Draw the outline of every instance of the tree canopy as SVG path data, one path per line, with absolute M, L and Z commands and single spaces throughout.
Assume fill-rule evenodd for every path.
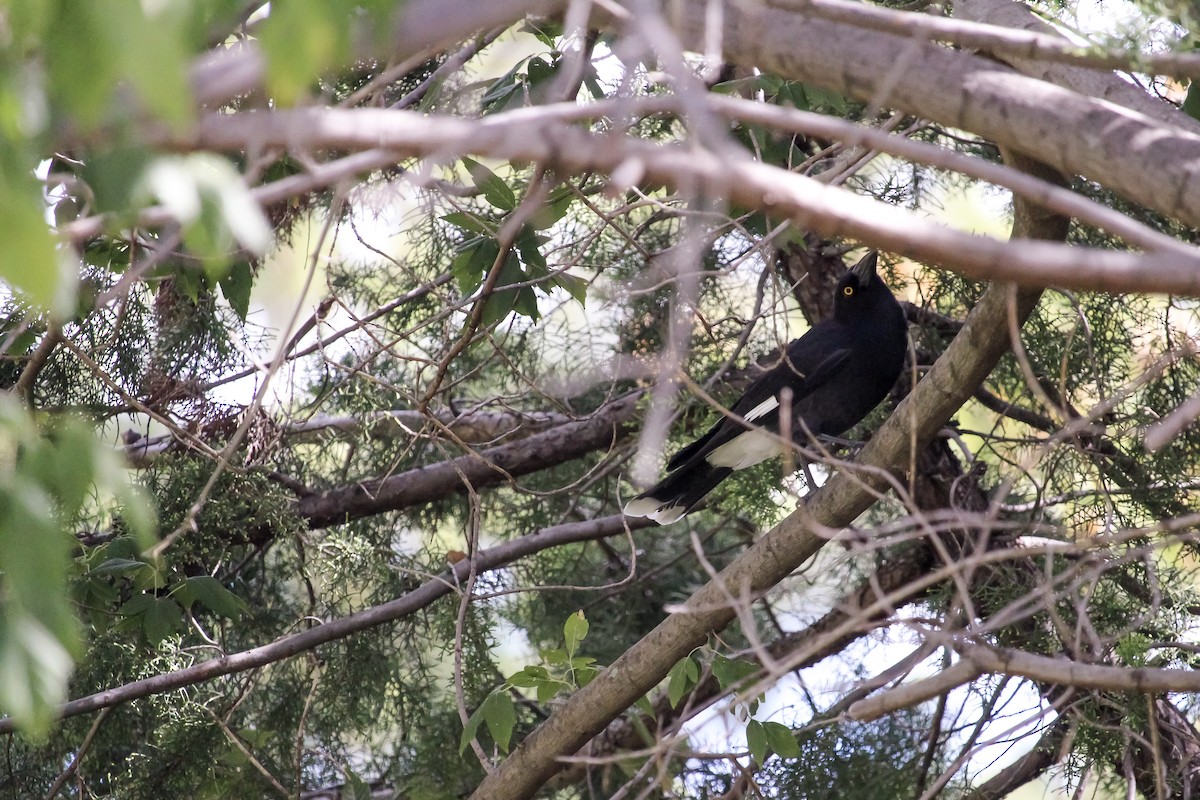
M 0 5 L 0 282 L 0 706 L 8 797 L 583 798 L 1005 798 L 1039 783 L 1053 791 L 1186 799 L 1200 794 L 1200 731 L 1196 730 L 1200 407 L 1200 93 L 1193 7 L 1155 2 L 1102 9 L 983 0 L 925 3 L 490 0 L 113 2 Z M 782 457 L 736 473 L 677 525 L 623 516 L 622 504 L 657 479 L 669 455 L 707 430 L 790 341 L 830 314 L 838 278 L 868 249 L 906 312 L 909 361 L 890 396 L 844 439 L 794 443 Z

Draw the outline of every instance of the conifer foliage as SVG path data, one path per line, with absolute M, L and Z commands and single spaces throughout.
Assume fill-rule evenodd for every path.
M 1167 798 L 1200 797 L 1200 731 L 1196 729 L 1200 346 L 1200 132 L 1194 9 L 1185 4 L 1130 4 L 1126 27 L 1106 29 L 1088 9 L 987 0 L 934 4 L 490 1 L 162 2 L 12 3 L 0 7 L 0 728 L 0 785 L 10 797 L 595 798 L 841 797 L 1002 798 L 1027 785 Z M 786 345 L 832 314 L 838 280 L 869 250 L 904 312 L 910 344 L 901 377 L 880 405 L 839 438 L 801 436 L 783 398 L 770 422 L 782 456 L 734 472 L 674 526 L 620 512 L 661 475 L 668 456 L 726 419 L 747 387 L 786 357 Z

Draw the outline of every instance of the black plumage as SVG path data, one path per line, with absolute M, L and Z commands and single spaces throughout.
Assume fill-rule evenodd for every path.
M 660 483 L 632 499 L 623 509 L 627 515 L 649 517 L 664 525 L 677 521 L 732 472 L 781 454 L 779 402 L 782 390 L 791 389 L 790 423 L 795 441 L 806 442 L 809 436 L 837 436 L 864 418 L 889 392 L 903 368 L 907 347 L 907 324 L 898 302 L 876 272 L 877 254 L 871 251 L 840 279 L 836 291 L 833 316 L 812 327 L 806 334 L 788 344 L 780 363 L 754 381 L 725 417 L 699 439 L 676 452 L 667 463 L 668 474 Z

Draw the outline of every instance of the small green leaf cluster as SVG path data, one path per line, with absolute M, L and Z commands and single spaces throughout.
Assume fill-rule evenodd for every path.
M 479 324 L 488 329 L 512 313 L 537 321 L 540 317 L 536 288 L 547 295 L 553 287 L 561 288 L 582 304 L 585 300 L 586 284 L 582 279 L 562 271 L 552 274 L 540 247 L 551 240 L 541 232 L 552 227 L 566 215 L 575 197 L 569 187 L 561 186 L 551 192 L 540 209 L 519 230 L 510 246 L 502 246 L 498 237 L 505 220 L 517 210 L 518 200 L 513 188 L 486 166 L 469 158 L 463 158 L 462 162 L 475 186 L 492 210 L 475 213 L 456 211 L 443 215 L 441 219 L 454 227 L 461 236 L 451 270 L 464 297 L 470 297 L 486 283 L 491 284 Z
M 513 674 L 489 694 L 468 720 L 460 741 L 460 752 L 464 751 L 477 734 L 481 724 L 485 724 L 490 735 L 501 751 L 508 752 L 512 734 L 517 722 L 516 707 L 511 693 L 518 688 L 532 690 L 538 703 L 545 703 L 562 693 L 567 693 L 586 685 L 599 671 L 594 658 L 578 655 L 579 648 L 589 631 L 589 623 L 581 610 L 568 617 L 563 627 L 564 647 L 541 650 L 542 664 L 527 665 Z
M 550 51 L 519 59 L 510 70 L 486 86 L 479 104 L 484 114 L 492 114 L 549 100 L 551 89 L 557 86 L 555 82 L 569 66 L 557 48 L 558 38 L 561 34 L 561 24 L 543 23 L 527 25 L 527 30 L 535 35 Z M 605 98 L 604 88 L 600 85 L 594 66 L 589 62 L 584 65 L 583 87 L 593 99 Z

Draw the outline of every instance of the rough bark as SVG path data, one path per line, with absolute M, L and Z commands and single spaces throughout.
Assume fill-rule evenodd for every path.
M 608 404 L 586 419 L 560 426 L 526 439 L 396 474 L 304 496 L 297 502 L 297 511 L 315 529 L 367 516 L 414 506 L 450 493 L 499 484 L 518 476 L 567 462 L 612 445 L 628 434 L 641 393 L 634 393 Z
M 1170 103 L 1149 94 L 1137 85 L 1119 78 L 1111 72 L 1045 61 L 1032 57 L 1021 57 L 1004 54 L 995 57 L 1026 75 L 1084 94 L 1105 100 L 1136 111 L 1165 123 L 1200 134 L 1200 123 L 1180 111 Z M 1052 27 L 1037 17 L 1027 5 L 1009 0 L 955 0 L 953 7 L 954 18 L 1020 30 L 1030 31 L 1068 41 Z
M 802 11 L 761 4 L 724 4 L 721 45 L 725 59 L 821 86 L 881 107 L 899 109 L 950 127 L 970 131 L 1043 162 L 1065 174 L 1086 176 L 1138 203 L 1200 226 L 1200 137 L 1180 111 L 1169 115 L 1173 124 L 1027 76 L 994 61 L 927 42 L 805 15 Z M 676 0 L 672 20 L 687 43 L 700 47 L 709 21 L 704 0 Z

